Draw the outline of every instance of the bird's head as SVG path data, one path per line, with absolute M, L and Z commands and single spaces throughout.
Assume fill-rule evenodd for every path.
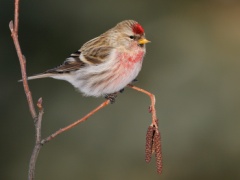
M 145 44 L 151 42 L 145 38 L 145 33 L 143 27 L 137 22 L 133 20 L 126 20 L 119 23 L 113 28 L 110 31 L 112 32 L 111 42 L 115 46 L 121 46 L 124 48 L 128 49 L 140 47 L 138 48 L 144 48 L 145 50 Z

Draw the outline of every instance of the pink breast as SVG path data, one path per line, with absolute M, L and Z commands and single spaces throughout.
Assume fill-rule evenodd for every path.
M 129 55 L 128 53 L 122 53 L 118 56 L 121 56 L 119 57 L 123 66 L 125 67 L 123 68 L 131 68 L 136 64 L 140 63 L 142 60 L 144 55 L 144 51 L 139 51 L 139 52 L 133 55 Z

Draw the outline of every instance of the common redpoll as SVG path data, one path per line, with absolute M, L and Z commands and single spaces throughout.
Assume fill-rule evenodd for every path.
M 133 20 L 126 20 L 117 24 L 116 26 L 97 37 L 85 43 L 82 47 L 63 62 L 63 64 L 55 68 L 47 70 L 43 73 L 28 77 L 28 80 L 49 77 L 56 79 L 65 80 L 71 83 L 76 88 L 86 96 L 96 96 L 94 97 L 104 96 L 118 92 L 134 80 L 140 71 L 142 66 L 142 62 L 146 51 L 145 44 L 149 42 L 145 37 L 144 29 L 142 27 L 139 23 Z

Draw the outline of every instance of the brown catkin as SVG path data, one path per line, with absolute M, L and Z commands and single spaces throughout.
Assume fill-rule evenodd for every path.
M 157 131 L 155 131 L 154 138 L 154 145 L 155 151 L 156 163 L 157 171 L 160 175 L 162 171 L 162 158 L 161 145 L 160 138 L 161 140 L 160 133 L 157 129 Z
M 146 134 L 146 138 L 145 153 L 145 160 L 148 164 L 151 160 L 152 153 L 153 137 L 154 130 L 153 126 L 149 126 Z

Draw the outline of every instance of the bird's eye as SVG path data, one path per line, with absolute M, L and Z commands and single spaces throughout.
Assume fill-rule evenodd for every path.
M 130 39 L 135 39 L 135 37 L 133 36 L 129 36 Z

